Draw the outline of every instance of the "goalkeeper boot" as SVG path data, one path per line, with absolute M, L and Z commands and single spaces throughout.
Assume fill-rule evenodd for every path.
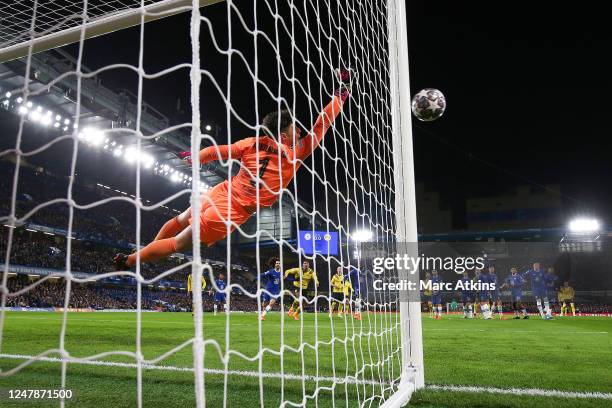
M 124 271 L 129 270 L 129 268 L 126 264 L 128 257 L 128 255 L 121 253 L 117 253 L 113 260 L 114 263 L 115 271 Z
M 261 316 L 260 314 L 260 319 L 261 321 L 265 321 L 265 312 L 262 312 Z
M 293 313 L 291 317 L 294 317 L 292 318 L 297 321 L 301 320 L 299 318 L 299 313 L 295 312 L 296 313 Z
M 289 312 L 288 310 L 287 314 L 289 317 L 294 317 L 295 312 L 291 309 L 289 309 Z

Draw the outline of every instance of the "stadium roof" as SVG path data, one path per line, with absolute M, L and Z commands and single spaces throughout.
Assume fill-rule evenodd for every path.
M 65 51 L 57 49 L 33 55 L 31 61 L 29 89 L 30 93 L 28 100 L 73 121 L 77 112 L 76 98 L 78 91 L 78 78 L 75 74 L 77 60 Z M 120 128 L 136 129 L 137 96 L 127 90 L 116 92 L 103 85 L 96 76 L 86 77 L 93 72 L 82 64 L 81 69 L 83 73 L 80 86 L 81 93 L 79 119 L 79 127 L 84 128 L 88 126 L 104 130 Z M 156 160 L 177 169 L 186 167 L 175 153 L 189 149 L 190 141 L 190 128 L 184 127 L 169 131 L 172 125 L 167 117 L 150 105 L 143 101 L 141 114 L 140 129 L 144 136 L 159 135 L 153 138 L 142 140 L 142 150 L 154 156 Z M 26 61 L 22 59 L 3 63 L 0 67 L 0 83 L 3 93 L 9 92 L 13 98 L 20 96 L 25 79 Z M 227 177 L 227 172 L 221 166 L 215 165 L 202 166 L 201 181 L 212 186 Z M 113 131 L 113 135 L 125 140 L 124 145 L 134 144 L 135 140 L 133 132 L 121 132 Z

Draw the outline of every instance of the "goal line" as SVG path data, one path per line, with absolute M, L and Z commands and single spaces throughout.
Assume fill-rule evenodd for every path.
M 437 391 L 498 394 L 524 396 L 558 397 L 563 398 L 593 399 L 612 400 L 612 393 L 596 392 L 586 392 L 566 391 L 550 389 L 528 388 L 507 388 L 455 385 L 446 385 L 426 384 L 424 389 Z M 204 374 L 237 376 L 257 378 L 282 379 L 292 381 L 308 381 L 327 382 L 339 384 L 378 385 L 388 385 L 384 382 L 357 379 L 353 377 L 332 377 L 290 374 L 291 373 L 265 372 L 238 370 L 229 370 L 204 368 Z M 0 354 L 0 359 L 25 360 L 59 363 L 66 361 L 73 364 L 96 366 L 107 366 L 135 369 L 139 366 L 135 363 L 127 363 L 95 360 L 95 361 L 64 359 L 53 357 L 38 357 L 30 355 L 10 354 Z M 182 372 L 193 372 L 194 368 L 162 365 L 141 364 L 142 369 L 147 370 Z

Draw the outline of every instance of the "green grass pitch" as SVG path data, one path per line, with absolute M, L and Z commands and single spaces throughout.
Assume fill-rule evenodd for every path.
M 254 313 L 233 313 L 228 321 L 224 314 L 213 316 L 207 313 L 204 317 L 205 358 L 205 390 L 207 406 L 222 407 L 225 399 L 228 407 L 257 407 L 262 403 L 259 386 L 263 387 L 263 404 L 267 407 L 279 406 L 283 400 L 300 404 L 304 393 L 311 395 L 319 387 L 317 397 L 306 400 L 306 407 L 355 407 L 358 401 L 380 392 L 381 383 L 398 376 L 397 332 L 382 329 L 395 327 L 397 314 L 369 314 L 360 322 L 333 318 L 333 327 L 327 315 L 319 315 L 316 333 L 313 314 L 306 314 L 302 323 L 286 319 L 282 333 L 279 313 L 271 314 L 262 325 L 261 345 L 274 351 L 257 355 L 260 348 L 259 323 Z M 466 320 L 451 317 L 440 320 L 423 319 L 426 384 L 612 393 L 612 319 L 603 317 L 566 317 L 547 322 L 536 318 L 528 320 Z M 107 362 L 127 363 L 128 366 L 106 366 L 69 363 L 66 372 L 66 388 L 73 391 L 74 397 L 65 404 L 69 407 L 136 407 L 136 368 L 129 366 L 135 359 L 125 356 L 112 355 L 101 359 Z M 136 313 L 69 313 L 64 346 L 75 358 L 111 351 L 136 351 Z M 4 325 L 0 364 L 1 371 L 7 371 L 24 361 L 7 356 L 32 355 L 59 348 L 62 313 L 7 312 Z M 611 399 L 573 398 L 436 390 L 429 388 L 414 394 L 410 405 L 422 407 L 612 407 Z M 144 369 L 142 373 L 142 400 L 145 407 L 186 407 L 195 405 L 192 346 L 188 344 L 157 364 L 170 368 L 163 370 Z M 188 341 L 193 335 L 193 320 L 189 313 L 143 313 L 141 339 L 144 359 L 154 359 Z M 7 377 L 0 377 L 0 407 L 57 407 L 60 403 L 52 400 L 7 400 L 9 389 L 59 389 L 61 384 L 61 363 L 54 361 L 38 361 Z M 360 368 L 362 373 L 359 383 L 333 384 L 329 377 L 342 378 Z M 224 377 L 225 365 L 219 354 L 225 351 L 227 339 L 231 351 L 226 367 L 233 373 Z M 366 401 L 366 406 L 378 406 L 378 398 Z M 388 357 L 384 366 L 368 365 Z M 278 353 L 281 339 L 285 347 L 281 357 Z M 266 375 L 261 382 L 256 374 L 261 370 Z M 379 335 L 366 335 L 376 330 Z M 213 338 L 221 348 L 212 343 Z

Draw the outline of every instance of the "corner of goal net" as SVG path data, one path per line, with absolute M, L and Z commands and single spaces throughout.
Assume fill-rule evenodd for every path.
M 418 372 L 418 368 L 414 366 L 406 366 L 401 374 L 400 381 L 394 394 L 391 395 L 381 406 L 381 408 L 397 408 L 402 407 L 408 404 L 414 391 L 423 387 L 423 383 L 419 386 L 416 381 L 419 377 Z

